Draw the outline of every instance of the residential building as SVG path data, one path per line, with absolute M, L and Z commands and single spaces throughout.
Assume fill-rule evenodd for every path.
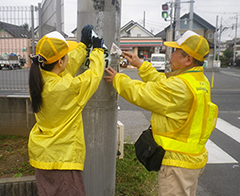
M 215 27 L 201 17 L 195 13 L 193 13 L 193 31 L 207 39 L 210 48 L 209 55 L 208 60 L 207 58 L 208 64 L 209 66 L 213 65 L 214 44 L 214 37 Z M 189 12 L 181 17 L 180 18 L 180 29 L 179 34 L 182 35 L 185 31 L 189 30 Z M 171 32 L 170 31 L 170 25 L 169 25 L 162 31 L 156 34 L 155 37 L 160 37 L 165 41 L 169 41 L 170 39 Z M 170 53 L 170 48 L 167 47 L 166 49 L 166 53 L 167 61 L 168 59 L 169 61 L 171 52 Z M 174 31 L 175 21 L 173 24 L 173 38 L 174 36 Z
M 235 66 L 239 67 L 240 65 L 240 38 L 236 38 L 236 42 L 235 55 L 235 65 L 234 65 L 232 61 L 231 65 Z M 235 39 L 231 39 L 233 40 L 229 40 L 225 42 L 226 46 L 226 48 L 227 48 L 234 53 L 234 51 Z
M 152 53 L 158 53 L 162 52 L 163 42 L 163 40 L 159 37 L 154 37 L 154 34 L 149 31 L 138 23 L 131 20 L 131 21 L 124 25 L 120 30 L 120 48 L 124 51 L 128 51 L 137 54 L 141 59 L 148 60 L 150 59 Z M 77 34 L 77 28 L 75 28 L 72 32 L 74 35 L 74 37 L 77 37 L 76 32 Z
M 149 31 L 138 23 L 132 20 L 120 28 L 120 47 L 123 51 L 127 51 L 132 52 L 138 55 L 141 59 L 148 60 L 150 59 L 152 53 L 160 53 L 162 50 L 163 45 L 163 41 L 161 37 L 154 37 L 154 34 Z
M 27 26 L 19 26 L 3 22 L 0 22 L 0 56 L 6 56 L 12 53 L 19 55 L 24 58 L 27 59 L 28 56 L 31 52 L 31 44 L 30 40 L 31 38 L 31 34 Z M 30 60 L 28 60 L 28 67 L 30 64 Z

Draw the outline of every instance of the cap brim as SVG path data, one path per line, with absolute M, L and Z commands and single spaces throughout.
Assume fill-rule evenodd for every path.
M 169 47 L 176 48 L 182 48 L 176 43 L 178 42 L 170 42 L 166 41 L 168 42 L 164 42 L 164 45 Z
M 67 52 L 69 52 L 77 48 L 78 44 L 77 42 L 73 41 L 67 41 L 69 47 L 69 51 Z

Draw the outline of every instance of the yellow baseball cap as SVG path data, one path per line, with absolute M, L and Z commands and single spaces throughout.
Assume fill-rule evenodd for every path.
M 186 52 L 186 53 L 190 55 L 194 58 L 199 61 L 204 61 L 208 55 L 209 53 L 209 45 L 206 39 L 200 35 L 199 35 L 194 32 L 190 30 L 188 30 L 175 42 L 164 42 L 164 45 L 174 48 L 179 48 Z
M 78 43 L 74 41 L 66 41 L 64 37 L 58 32 L 57 31 L 53 31 L 53 32 L 47 34 L 40 39 L 37 44 L 36 49 L 36 54 L 38 54 L 45 58 L 46 60 L 45 64 L 50 64 L 55 62 L 60 59 L 64 56 L 69 52 L 75 49 L 78 45 Z

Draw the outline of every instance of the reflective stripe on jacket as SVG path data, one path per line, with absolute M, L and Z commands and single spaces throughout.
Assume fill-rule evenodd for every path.
M 182 79 L 186 84 L 192 92 L 193 96 L 193 101 L 189 115 L 186 121 L 183 126 L 176 130 L 168 133 L 160 133 L 154 134 L 155 141 L 160 145 L 166 150 L 172 151 L 189 154 L 201 154 L 206 150 L 205 145 L 212 132 L 215 127 L 217 118 L 218 110 L 217 106 L 211 102 L 210 91 L 210 86 L 208 81 L 206 77 L 204 77 L 203 72 L 193 72 L 189 71 L 189 72 L 175 76 Z
M 189 117 L 194 98 L 193 94 L 186 83 L 181 78 L 176 76 L 186 72 L 186 69 L 176 71 L 164 74 L 156 71 L 156 69 L 148 62 L 144 62 L 138 71 L 138 73 L 142 80 L 133 80 L 125 74 L 117 73 L 113 81 L 113 86 L 122 97 L 131 103 L 152 112 L 151 113 L 151 121 L 152 129 L 155 133 L 160 134 L 171 133 L 181 128 L 185 123 Z M 203 153 L 195 155 L 186 154 L 172 151 L 166 151 L 162 164 L 164 165 L 180 167 L 191 169 L 200 169 L 206 165 L 208 157 L 208 153 L 206 149 Z M 190 69 L 187 71 L 196 71 L 203 72 L 203 68 L 198 66 Z
M 86 57 L 86 46 L 80 42 L 78 48 L 69 53 L 69 61 L 65 71 L 58 75 L 52 72 L 41 70 L 44 83 L 42 95 L 43 103 L 41 110 L 35 114 L 36 122 L 30 133 L 28 146 L 29 150 L 30 164 L 36 168 L 50 170 L 56 169 L 61 170 L 83 170 L 85 158 L 85 144 L 82 117 L 82 110 L 98 87 L 104 71 L 104 53 L 102 49 L 95 49 L 91 52 L 89 69 L 83 73 L 75 77 L 76 73 Z

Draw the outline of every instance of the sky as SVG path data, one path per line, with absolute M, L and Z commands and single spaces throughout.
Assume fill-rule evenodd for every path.
M 240 0 L 195 0 L 194 5 L 194 12 L 214 26 L 216 26 L 216 20 L 218 15 L 218 28 L 221 23 L 223 27 L 226 27 L 221 36 L 222 41 L 234 39 L 235 35 L 235 28 L 237 23 L 237 37 L 240 37 Z M 145 11 L 145 28 L 155 34 L 161 31 L 171 23 L 169 21 L 165 21 L 161 16 L 162 8 L 162 4 L 170 1 L 164 0 L 137 0 L 121 0 L 121 26 L 125 25 L 131 20 L 143 25 L 144 13 Z M 77 14 L 77 4 L 78 0 L 64 0 L 65 7 L 64 22 L 64 29 L 66 33 L 70 36 L 72 36 L 71 31 L 76 28 Z M 8 0 L 1 2 L 1 6 L 27 6 L 32 5 L 36 6 L 43 1 L 39 0 Z M 190 0 L 181 0 L 181 16 L 189 12 L 189 3 L 184 3 Z

